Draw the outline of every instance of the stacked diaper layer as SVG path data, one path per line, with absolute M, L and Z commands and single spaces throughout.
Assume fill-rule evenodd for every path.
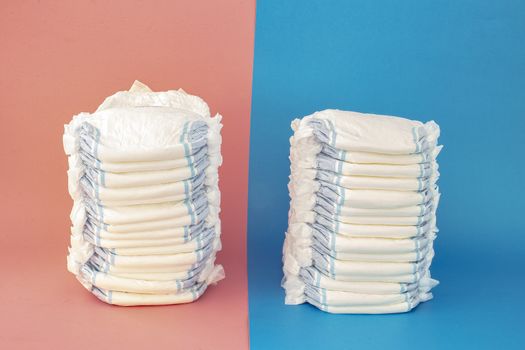
M 68 268 L 88 290 L 107 303 L 119 305 L 153 305 L 187 303 L 198 299 L 209 285 L 225 277 L 222 266 L 215 264 L 216 251 L 220 250 L 220 194 L 218 186 L 218 168 L 222 162 L 220 130 L 222 126 L 220 114 L 211 118 L 208 106 L 203 100 L 182 91 L 153 92 L 143 84 L 136 82 L 129 91 L 119 92 L 107 98 L 94 114 L 81 113 L 65 126 L 64 147 L 69 162 L 68 179 L 69 192 L 74 201 L 71 217 L 71 244 L 67 261 Z
M 439 128 L 435 122 L 422 123 L 401 118 L 332 110 L 325 110 L 291 123 L 294 134 L 290 140 L 291 173 L 289 187 L 291 199 L 288 228 L 283 249 L 285 302 L 289 304 L 310 303 L 322 310 L 333 313 L 396 313 L 409 311 L 420 303 L 432 298 L 431 290 L 438 282 L 431 278 L 429 268 L 434 255 L 433 242 L 436 236 L 436 209 L 440 198 L 436 182 L 439 176 L 436 158 L 441 148 L 437 143 Z

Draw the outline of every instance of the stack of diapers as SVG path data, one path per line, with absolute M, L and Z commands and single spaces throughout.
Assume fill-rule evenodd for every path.
M 288 228 L 283 249 L 285 302 L 289 304 L 309 303 L 324 311 L 335 313 L 395 313 L 406 312 L 432 297 L 430 290 L 439 282 L 431 278 L 429 268 L 434 255 L 433 242 L 436 236 L 436 209 L 440 198 L 436 181 L 439 176 L 436 158 L 441 148 L 437 143 L 440 130 L 436 122 L 423 123 L 402 118 L 333 110 L 325 110 L 292 122 L 294 133 L 290 140 L 291 173 L 289 187 L 291 202 Z
M 82 113 L 77 115 L 66 125 L 63 138 L 65 153 L 69 156 L 68 187 L 74 203 L 71 215 L 71 244 L 67 261 L 68 268 L 86 288 L 103 301 L 117 305 L 153 305 L 187 303 L 198 299 L 210 285 L 225 277 L 222 266 L 215 264 L 216 253 L 220 248 L 220 194 L 218 186 L 218 168 L 221 163 L 221 116 L 210 117 L 209 108 L 203 100 L 182 91 L 152 92 L 146 85 L 136 82 L 129 91 L 119 92 L 107 98 L 94 114 Z

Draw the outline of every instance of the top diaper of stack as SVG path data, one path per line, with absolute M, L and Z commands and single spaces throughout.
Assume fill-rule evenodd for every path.
M 291 173 L 289 187 L 291 199 L 288 228 L 283 249 L 285 302 L 291 304 L 310 303 L 322 310 L 334 313 L 395 313 L 409 311 L 421 302 L 431 299 L 430 289 L 438 283 L 430 277 L 429 267 L 434 254 L 433 245 L 437 230 L 435 213 L 440 198 L 436 182 L 439 176 L 436 158 L 441 148 L 437 143 L 440 127 L 434 122 L 423 123 L 402 118 L 333 110 L 325 110 L 292 122 L 294 133 L 290 140 Z
M 222 161 L 220 150 L 221 115 L 212 117 L 204 100 L 181 91 L 153 92 L 143 84 L 136 82 L 129 91 L 119 92 L 107 98 L 94 114 L 80 113 L 65 127 L 64 146 L 69 161 L 68 180 L 69 192 L 74 201 L 71 217 L 71 244 L 68 257 L 68 268 L 88 290 L 107 303 L 121 305 L 152 305 L 186 303 L 198 299 L 208 286 L 224 277 L 222 266 L 215 264 L 215 256 L 220 247 L 220 194 L 218 186 L 218 168 Z

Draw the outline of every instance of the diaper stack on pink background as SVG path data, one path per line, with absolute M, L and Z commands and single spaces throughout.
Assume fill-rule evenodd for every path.
M 143 84 L 136 82 L 129 91 L 119 92 L 107 98 L 94 114 L 83 113 L 78 115 L 65 127 L 64 147 L 69 160 L 69 191 L 74 202 L 71 218 L 71 244 L 68 257 L 68 268 L 86 288 L 103 301 L 119 305 L 153 305 L 187 303 L 195 300 L 203 294 L 209 284 L 213 284 L 224 277 L 222 265 L 215 265 L 216 252 L 221 249 L 220 234 L 220 194 L 218 186 L 218 168 L 221 163 L 221 115 L 211 118 L 207 104 L 200 97 L 189 95 L 182 91 L 153 92 Z

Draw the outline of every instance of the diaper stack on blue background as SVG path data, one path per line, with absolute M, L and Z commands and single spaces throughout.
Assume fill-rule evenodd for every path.
M 69 162 L 69 191 L 75 203 L 72 212 L 71 244 L 68 257 L 68 268 L 84 286 L 105 302 L 120 305 L 148 305 L 184 303 L 193 301 L 200 297 L 210 283 L 214 283 L 224 277 L 222 266 L 215 264 L 215 256 L 220 247 L 220 193 L 218 187 L 218 168 L 222 161 L 221 155 L 220 116 L 211 118 L 207 104 L 199 98 L 180 91 L 154 92 L 137 81 L 130 91 L 120 92 L 106 99 L 94 114 L 79 114 L 65 127 L 64 146 Z
M 286 304 L 310 303 L 322 310 L 334 313 L 396 313 L 409 311 L 421 302 L 432 298 L 431 290 L 438 282 L 430 277 L 429 268 L 434 255 L 433 242 L 436 236 L 436 209 L 440 198 L 436 182 L 439 176 L 436 157 L 442 147 L 437 145 L 440 130 L 435 122 L 422 123 L 401 118 L 332 110 L 326 110 L 292 122 L 294 134 L 290 141 L 291 173 L 289 187 L 291 200 L 288 229 L 283 250 L 284 273 L 283 286 L 286 291 Z

